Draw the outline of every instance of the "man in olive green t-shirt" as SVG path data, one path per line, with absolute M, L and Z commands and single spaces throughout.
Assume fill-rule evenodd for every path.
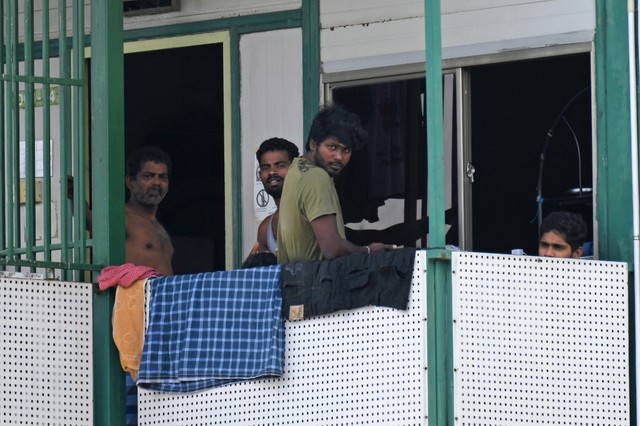
M 307 151 L 303 156 L 295 159 L 289 168 L 284 184 L 279 209 L 280 215 L 277 238 L 278 242 L 277 263 L 289 263 L 297 261 L 329 259 L 355 253 L 366 253 L 395 249 L 394 245 L 372 243 L 366 246 L 358 246 L 346 240 L 340 205 L 333 181 L 349 162 L 353 149 L 364 142 L 365 132 L 357 116 L 338 106 L 330 106 L 321 109 L 314 118 L 306 145 Z

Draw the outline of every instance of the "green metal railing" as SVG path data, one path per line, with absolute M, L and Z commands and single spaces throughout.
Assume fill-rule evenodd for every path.
M 94 270 L 99 267 L 89 264 L 91 240 L 86 237 L 86 194 L 89 171 L 87 166 L 86 95 L 84 16 L 86 7 L 82 0 L 58 0 L 57 9 L 50 9 L 49 0 L 4 0 L 1 7 L 0 32 L 2 39 L 0 46 L 1 67 L 0 82 L 2 147 L 0 151 L 0 172 L 2 179 L 0 198 L 4 207 L 0 213 L 0 267 L 20 271 L 26 267 L 30 272 L 59 270 L 63 279 L 80 279 L 80 271 Z M 68 178 L 73 184 L 73 196 L 69 191 Z

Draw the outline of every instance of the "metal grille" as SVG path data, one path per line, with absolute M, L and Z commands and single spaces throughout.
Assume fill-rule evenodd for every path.
M 2 424 L 39 425 L 93 425 L 92 310 L 92 286 L 85 284 L 0 277 L 0 334 L 2 338 L 0 392 L 2 400 Z
M 63 269 L 62 274 L 69 275 L 67 269 L 89 269 L 87 248 L 90 244 L 86 234 L 85 202 L 87 189 L 86 108 L 85 104 L 87 80 L 85 70 L 85 10 L 89 9 L 82 0 L 39 1 L 27 0 L 4 0 L 0 8 L 0 173 L 0 265 L 11 265 L 17 270 L 27 266 L 32 273 L 36 267 Z M 67 189 L 73 183 L 73 196 Z
M 629 406 L 627 266 L 623 263 L 470 253 L 453 253 L 454 385 L 455 416 L 459 425 L 628 425 L 630 420 Z
M 282 378 L 254 380 L 215 389 L 202 393 L 187 395 L 166 394 L 139 389 L 139 425 L 146 425 L 307 425 L 423 425 L 426 421 L 426 257 L 424 252 L 417 253 L 409 306 L 407 311 L 371 307 L 338 313 L 304 321 L 286 323 L 285 373 Z

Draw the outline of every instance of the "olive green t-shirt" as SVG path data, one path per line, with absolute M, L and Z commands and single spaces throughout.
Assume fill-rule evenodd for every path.
M 319 260 L 324 259 L 311 225 L 312 221 L 321 216 L 332 214 L 336 216 L 339 235 L 345 239 L 344 225 L 339 201 L 334 185 L 333 180 L 325 170 L 314 165 L 304 157 L 299 157 L 293 161 L 287 173 L 279 206 L 278 243 L 277 259 L 280 264 L 306 260 Z

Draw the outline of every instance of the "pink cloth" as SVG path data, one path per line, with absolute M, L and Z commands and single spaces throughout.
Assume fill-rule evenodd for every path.
M 98 278 L 99 288 L 102 291 L 114 286 L 119 285 L 126 287 L 131 286 L 135 281 L 153 276 L 161 276 L 162 274 L 157 273 L 153 268 L 126 263 L 118 266 L 108 266 L 102 269 Z

